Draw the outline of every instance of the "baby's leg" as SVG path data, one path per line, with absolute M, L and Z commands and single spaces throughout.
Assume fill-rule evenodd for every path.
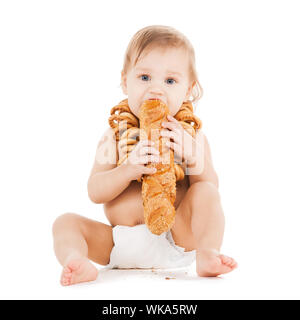
M 219 253 L 223 239 L 224 227 L 224 216 L 220 200 L 218 189 L 212 183 L 203 181 L 197 182 L 191 185 L 188 190 L 177 209 L 175 223 L 171 231 L 174 239 L 175 244 L 185 248 L 189 251 L 196 248 L 197 257 L 196 261 L 197 265 L 197 272 L 199 276 L 215 276 L 232 271 L 237 265 L 234 259 Z
M 113 247 L 112 227 L 103 223 L 86 218 L 76 214 L 67 213 L 58 217 L 55 221 L 52 229 L 54 241 L 54 248 L 57 259 L 64 268 L 62 273 L 61 280 L 61 285 L 68 285 L 80 282 L 95 280 L 97 278 L 98 270 L 89 260 L 89 259 L 101 265 L 108 265 L 110 258 L 110 254 Z

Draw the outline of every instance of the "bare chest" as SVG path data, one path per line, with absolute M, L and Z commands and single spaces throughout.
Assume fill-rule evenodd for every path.
M 112 226 L 119 225 L 125 225 L 132 226 L 145 223 L 144 220 L 144 213 L 142 197 L 142 184 L 136 181 L 132 181 L 128 187 L 117 197 L 111 201 L 104 204 L 104 211 L 107 218 Z M 174 205 L 175 209 L 177 209 L 189 187 L 189 183 L 188 176 L 185 176 L 183 180 L 177 181 L 176 186 L 176 199 Z

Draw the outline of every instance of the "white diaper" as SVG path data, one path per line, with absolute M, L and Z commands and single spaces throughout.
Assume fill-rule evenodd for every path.
M 145 224 L 141 224 L 133 227 L 118 225 L 112 228 L 113 236 L 114 246 L 111 252 L 109 265 L 108 263 L 107 268 L 171 268 L 184 267 L 189 265 L 196 259 L 196 250 L 185 252 L 185 249 L 176 245 L 175 244 L 170 230 L 159 235 L 152 234 Z

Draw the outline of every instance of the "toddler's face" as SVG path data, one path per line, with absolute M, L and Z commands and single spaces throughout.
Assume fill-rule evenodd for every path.
M 133 114 L 138 117 L 141 104 L 145 99 L 157 98 L 161 99 L 168 107 L 172 116 L 176 114 L 180 108 L 183 102 L 189 98 L 191 93 L 192 85 L 189 80 L 188 69 L 188 55 L 182 48 L 169 48 L 164 50 L 160 49 L 154 49 L 140 57 L 136 65 L 128 71 L 128 74 L 122 76 L 123 81 L 122 84 L 124 94 L 128 95 L 128 104 Z

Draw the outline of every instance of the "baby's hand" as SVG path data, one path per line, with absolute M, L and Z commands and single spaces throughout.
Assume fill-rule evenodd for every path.
M 166 118 L 170 121 L 163 122 L 162 126 L 167 129 L 161 130 L 161 137 L 167 137 L 174 140 L 172 141 L 167 141 L 165 145 L 174 151 L 174 159 L 181 161 L 186 161 L 190 162 L 194 156 L 196 145 L 196 141 L 181 125 L 175 118 L 170 115 Z
M 143 174 L 153 174 L 156 172 L 156 168 L 146 167 L 145 165 L 149 162 L 153 162 L 157 163 L 160 162 L 159 151 L 153 147 L 154 143 L 150 140 L 140 140 L 137 144 L 133 150 L 132 150 L 127 158 L 124 162 L 124 165 L 126 165 L 130 173 L 131 180 L 140 179 Z

